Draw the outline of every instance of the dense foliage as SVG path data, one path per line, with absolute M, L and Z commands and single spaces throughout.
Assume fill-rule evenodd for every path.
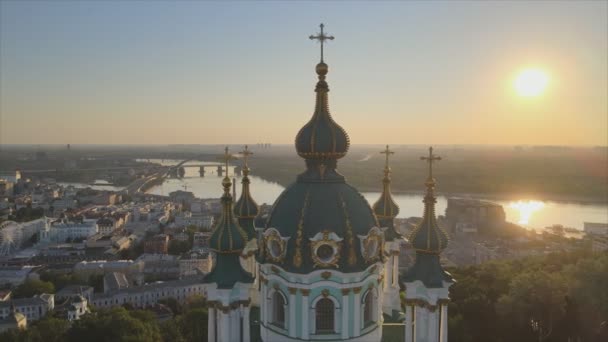
M 451 288 L 449 335 L 451 341 L 539 341 L 539 335 L 546 341 L 575 341 L 579 338 L 583 341 L 608 341 L 608 264 L 608 254 L 599 255 L 586 252 L 554 254 L 511 261 L 490 262 L 479 266 L 455 269 L 451 270 L 458 282 Z
M 27 298 L 44 293 L 55 293 L 55 287 L 53 283 L 39 280 L 29 279 L 15 288 L 12 292 L 12 298 Z
M 28 324 L 27 330 L 10 330 L 0 334 L 0 341 L 23 342 L 80 342 L 84 341 L 91 342 L 164 342 L 205 341 L 207 337 L 207 311 L 205 301 L 198 297 L 193 297 L 186 306 L 181 306 L 175 301 L 170 301 L 178 313 L 174 318 L 160 323 L 153 311 L 137 310 L 127 306 L 96 310 L 70 325 L 68 321 L 54 317 L 50 315 L 38 321 Z

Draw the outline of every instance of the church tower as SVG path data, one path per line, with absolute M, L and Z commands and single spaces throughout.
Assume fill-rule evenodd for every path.
M 246 233 L 249 241 L 241 256 L 243 267 L 254 276 L 255 280 L 251 288 L 251 297 L 254 305 L 259 305 L 258 276 L 258 266 L 255 258 L 258 248 L 256 235 L 255 220 L 259 213 L 259 207 L 251 195 L 250 189 L 250 185 L 248 161 L 249 157 L 253 154 L 246 145 L 243 151 L 240 152 L 243 158 L 242 177 L 242 185 L 241 196 L 235 204 L 234 211 L 236 217 L 240 225 Z
M 295 140 L 297 154 L 304 159 L 306 167 L 293 184 L 286 188 L 274 204 L 259 243 L 260 281 L 261 290 L 260 299 L 260 331 L 263 341 L 342 341 L 380 341 L 382 334 L 382 296 L 384 249 L 384 235 L 369 204 L 357 190 L 349 185 L 337 169 L 337 161 L 347 154 L 350 142 L 346 131 L 335 122 L 329 112 L 328 97 L 329 88 L 326 79 L 329 69 L 323 58 L 323 44 L 334 37 L 324 34 L 322 24 L 320 33 L 309 38 L 319 40 L 321 47 L 321 61 L 316 67 L 317 76 L 315 109 L 311 119 L 300 130 Z
M 373 208 L 375 214 L 378 219 L 380 226 L 384 231 L 385 243 L 385 254 L 387 261 L 384 265 L 384 279 L 383 290 L 384 294 L 383 309 L 384 313 L 392 316 L 393 312 L 397 312 L 401 311 L 399 294 L 399 281 L 398 277 L 399 271 L 399 258 L 401 243 L 404 241 L 402 236 L 395 230 L 394 221 L 399 212 L 399 208 L 391 194 L 391 169 L 389 165 L 389 158 L 394 152 L 390 150 L 388 144 L 385 150 L 379 152 L 385 155 L 385 159 L 384 176 L 382 181 L 383 185 L 383 189 L 380 198 L 374 203 Z
M 439 227 L 436 221 L 435 208 L 436 199 L 434 191 L 435 185 L 432 170 L 433 163 L 441 158 L 434 155 L 431 146 L 428 157 L 420 157 L 429 163 L 429 174 L 425 183 L 426 187 L 426 194 L 424 198 L 424 212 L 422 221 L 412 232 L 409 239 L 416 252 L 416 259 L 414 264 L 406 273 L 402 279 L 405 290 L 405 342 L 447 342 L 449 288 L 455 281 L 450 274 L 443 269 L 440 263 L 440 254 L 448 245 L 448 234 Z
M 203 282 L 207 284 L 208 316 L 208 341 L 219 342 L 250 342 L 250 332 L 249 315 L 251 302 L 250 295 L 250 289 L 254 280 L 253 276 L 242 268 L 240 260 L 243 251 L 248 241 L 247 233 L 239 224 L 233 212 L 232 196 L 230 193 L 231 181 L 227 173 L 222 182 L 224 192 L 221 198 L 222 210 L 221 216 L 214 226 L 210 242 L 210 248 L 216 255 L 216 261 L 212 271 L 203 278 Z M 225 154 L 226 170 L 228 170 L 228 163 L 231 157 L 226 146 Z

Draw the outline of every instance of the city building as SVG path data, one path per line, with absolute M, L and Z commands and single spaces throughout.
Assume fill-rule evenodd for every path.
M 27 318 L 27 321 L 35 321 L 44 317 L 48 312 L 53 310 L 55 306 L 54 298 L 54 294 L 40 294 L 42 295 L 37 295 L 31 298 L 25 298 L 13 299 L 6 301 L 0 301 L 0 319 L 6 319 L 12 314 L 13 310 L 22 314 Z
M 584 222 L 584 232 L 588 234 L 603 235 L 608 235 L 608 223 L 602 223 Z
M 448 205 L 446 211 L 447 228 L 450 232 L 454 232 L 458 229 L 466 228 L 469 233 L 474 230 L 478 232 L 486 232 L 503 228 L 506 222 L 506 216 L 503 208 L 501 205 L 491 202 L 474 199 L 458 198 L 448 198 Z
M 0 319 L 0 333 L 1 333 L 7 330 L 14 329 L 27 329 L 27 320 L 26 316 L 21 313 L 17 311 L 12 306 L 9 313 L 5 318 Z
M 42 243 L 60 243 L 69 242 L 87 239 L 89 237 L 97 233 L 97 227 L 96 220 L 86 220 L 86 219 L 81 222 L 69 222 L 64 220 L 51 223 L 46 225 L 44 229 L 40 231 L 39 242 Z
M 169 240 L 169 236 L 165 234 L 159 234 L 150 238 L 144 242 L 144 253 L 151 254 L 167 254 L 168 252 Z

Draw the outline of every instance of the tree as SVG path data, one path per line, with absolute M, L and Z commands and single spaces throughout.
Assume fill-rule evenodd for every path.
M 27 298 L 44 293 L 55 293 L 55 288 L 52 283 L 38 280 L 30 279 L 15 288 L 13 292 L 13 298 Z
M 208 313 L 207 309 L 203 308 L 198 308 L 190 311 L 181 317 L 181 326 L 183 335 L 187 341 L 206 341 L 208 334 L 207 329 Z
M 108 310 L 100 310 L 91 314 L 84 315 L 80 320 L 75 321 L 67 336 L 67 342 L 79 342 L 83 341 L 92 342 L 113 342 L 118 341 L 141 342 L 161 342 L 162 339 L 159 327 L 154 318 L 148 314 L 137 311 L 130 312 L 122 307 L 115 307 Z

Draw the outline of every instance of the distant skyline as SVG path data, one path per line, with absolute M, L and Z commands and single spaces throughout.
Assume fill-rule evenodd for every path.
M 337 38 L 325 48 L 325 59 L 329 66 L 330 109 L 335 120 L 347 130 L 354 144 L 608 145 L 608 1 L 477 2 L 276 2 L 52 1 L 5 1 L 0 1 L 0 144 L 230 144 L 261 142 L 290 145 L 300 127 L 308 121 L 314 108 L 315 65 L 319 59 L 319 46 L 307 37 L 318 32 L 318 24 L 324 22 L 326 31 Z M 524 98 L 512 87 L 518 74 L 532 67 L 548 74 L 548 83 L 542 94 Z

